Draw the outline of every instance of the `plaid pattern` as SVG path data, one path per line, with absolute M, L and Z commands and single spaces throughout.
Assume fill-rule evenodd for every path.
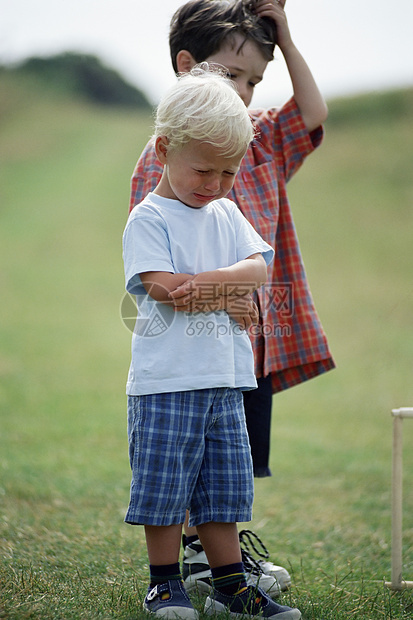
M 261 330 L 255 330 L 250 334 L 254 350 L 256 377 L 267 376 L 271 373 L 273 392 L 277 392 L 307 380 L 335 367 L 322 326 L 316 311 L 308 284 L 292 214 L 287 195 L 286 184 L 297 171 L 305 159 L 322 141 L 323 131 L 321 127 L 309 135 L 293 97 L 283 108 L 257 111 L 249 111 L 258 129 L 258 135 L 248 150 L 237 176 L 233 189 L 228 197 L 233 200 L 257 231 L 276 251 L 275 259 L 269 268 L 269 281 L 256 294 L 261 316 Z M 130 209 L 154 189 L 162 173 L 162 167 L 156 159 L 153 146 L 149 143 L 137 163 L 131 181 Z M 288 307 L 281 303 L 276 303 L 276 292 L 288 289 L 290 297 Z
M 184 523 L 186 507 L 190 509 L 190 525 L 197 525 L 211 521 L 226 522 L 250 521 L 252 517 L 253 487 L 252 463 L 244 414 L 242 394 L 240 390 L 227 388 L 201 390 L 128 397 L 128 422 L 129 454 L 132 471 L 131 498 L 125 521 L 130 524 L 164 525 Z

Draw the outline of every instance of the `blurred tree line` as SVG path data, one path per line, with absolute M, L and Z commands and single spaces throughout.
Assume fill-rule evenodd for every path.
M 106 105 L 134 108 L 148 109 L 152 107 L 144 93 L 130 84 L 116 71 L 103 65 L 101 61 L 95 56 L 70 52 L 65 52 L 58 55 L 47 57 L 33 57 L 26 60 L 22 63 L 14 66 L 2 67 L 2 70 L 32 77 L 41 83 L 45 87 L 58 91 L 74 95 L 95 103 Z

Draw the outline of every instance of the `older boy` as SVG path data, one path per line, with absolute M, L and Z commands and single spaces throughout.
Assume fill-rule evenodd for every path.
M 259 233 L 277 251 L 268 284 L 257 293 L 256 299 L 260 313 L 260 325 L 251 334 L 254 352 L 258 389 L 243 395 L 255 477 L 269 476 L 269 453 L 272 394 L 307 380 L 333 368 L 334 363 L 310 293 L 286 190 L 286 184 L 299 168 L 304 160 L 321 142 L 323 133 L 320 125 L 327 116 L 326 105 L 306 63 L 292 41 L 284 10 L 285 0 L 260 0 L 256 2 L 208 0 L 192 0 L 181 7 L 172 18 L 170 34 L 171 56 L 175 72 L 187 72 L 197 62 L 205 60 L 225 66 L 234 82 L 245 105 L 250 105 L 255 85 L 260 82 L 277 43 L 285 58 L 295 94 L 280 110 L 249 110 L 257 129 L 256 136 L 247 151 L 230 196 Z M 131 208 L 156 185 L 162 172 L 151 141 L 139 159 L 132 178 Z M 209 572 L 195 531 L 187 528 L 188 537 L 184 561 L 187 572 L 185 583 L 189 588 L 197 581 L 208 586 Z M 266 563 L 260 566 L 275 575 L 283 589 L 289 585 L 289 575 L 283 568 Z
M 211 615 L 223 611 L 248 617 L 293 620 L 301 618 L 300 610 L 278 605 L 257 587 L 247 586 L 243 566 L 236 522 L 250 520 L 253 500 L 253 479 L 252 464 L 243 408 L 242 391 L 256 388 L 252 347 L 248 336 L 224 310 L 204 310 L 204 291 L 213 288 L 221 299 L 228 294 L 242 297 L 260 287 L 267 279 L 267 266 L 273 257 L 273 250 L 259 236 L 233 203 L 224 198 L 232 187 L 243 156 L 253 136 L 252 124 L 246 110 L 229 80 L 207 71 L 207 65 L 181 77 L 158 106 L 154 141 L 156 154 L 164 169 L 158 185 L 130 214 L 123 237 L 126 286 L 129 293 L 137 295 L 138 319 L 132 339 L 132 360 L 127 383 L 129 448 L 132 471 L 131 500 L 125 521 L 144 525 L 150 566 L 151 581 L 145 601 L 146 610 L 162 618 L 198 618 L 184 587 L 179 567 L 180 541 L 186 510 L 190 510 L 190 525 L 196 527 L 211 568 L 213 591 L 205 603 L 205 612 Z M 164 328 L 157 331 L 148 328 L 156 316 L 162 316 Z

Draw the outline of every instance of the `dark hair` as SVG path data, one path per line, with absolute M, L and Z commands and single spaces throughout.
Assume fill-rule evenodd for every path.
M 178 72 L 176 60 L 177 54 L 182 50 L 189 51 L 197 63 L 203 62 L 210 56 L 220 50 L 227 40 L 231 41 L 236 34 L 244 36 L 244 41 L 236 53 L 238 53 L 247 39 L 255 42 L 266 60 L 269 61 L 273 59 L 276 42 L 276 28 L 274 22 L 267 18 L 259 18 L 253 14 L 253 2 L 249 0 L 190 0 L 176 11 L 171 20 L 169 39 L 171 58 L 175 72 Z

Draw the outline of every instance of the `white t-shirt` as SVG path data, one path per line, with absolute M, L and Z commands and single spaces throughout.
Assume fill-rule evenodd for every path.
M 249 337 L 225 311 L 198 313 L 175 312 L 173 308 L 152 299 L 144 289 L 139 274 L 150 271 L 194 274 L 232 265 L 260 251 L 268 265 L 274 257 L 274 251 L 256 232 L 232 201 L 225 199 L 214 201 L 201 208 L 191 208 L 176 200 L 168 199 L 152 193 L 131 211 L 123 236 L 123 253 L 127 291 L 137 297 L 138 316 L 132 339 L 132 357 L 126 389 L 128 395 L 137 395 L 223 387 L 250 389 L 256 388 L 252 348 Z

